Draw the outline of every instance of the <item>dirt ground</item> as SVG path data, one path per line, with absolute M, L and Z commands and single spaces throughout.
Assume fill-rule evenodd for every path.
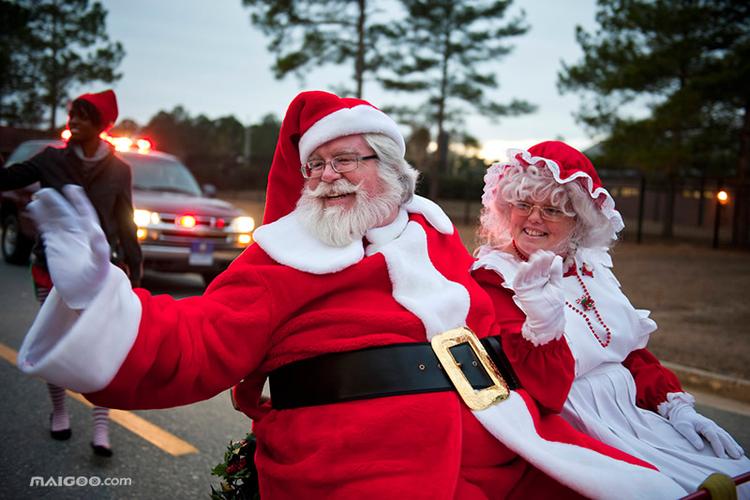
M 645 245 L 622 243 L 613 250 L 614 270 L 627 295 L 636 307 L 649 309 L 660 328 L 652 336 L 649 348 L 662 359 L 750 381 L 750 302 L 745 294 L 750 292 L 750 255 L 746 252 L 719 250 L 684 244 L 678 245 L 651 244 Z
M 750 263 L 750 253 L 730 250 L 714 250 L 705 244 L 677 244 L 649 243 L 640 245 L 621 241 L 613 249 L 614 272 L 634 307 L 650 310 L 659 328 L 652 336 L 649 347 L 656 356 L 662 360 L 750 381 Z M 260 221 L 263 207 L 262 199 L 251 200 L 247 193 L 236 196 L 225 196 Z M 459 232 L 470 251 L 474 246 L 474 225 L 459 225 Z M 448 210 L 454 221 L 461 221 L 460 206 L 455 210 Z

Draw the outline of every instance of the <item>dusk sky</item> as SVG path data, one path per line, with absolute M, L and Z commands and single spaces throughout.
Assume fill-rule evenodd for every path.
M 103 0 L 108 13 L 107 27 L 110 37 L 124 44 L 126 56 L 119 69 L 124 77 L 113 86 L 119 97 L 121 118 L 129 117 L 143 126 L 158 110 L 170 110 L 182 104 L 192 116 L 202 113 L 212 118 L 234 114 L 244 124 L 256 122 L 269 112 L 281 117 L 292 98 L 301 90 L 314 89 L 330 90 L 332 86 L 351 82 L 351 67 L 326 66 L 311 72 L 303 85 L 293 75 L 279 81 L 274 78 L 270 69 L 273 59 L 266 49 L 268 40 L 251 24 L 249 11 L 242 7 L 242 0 L 131 0 L 127 1 Z M 579 107 L 579 96 L 571 94 L 560 96 L 556 88 L 557 73 L 563 60 L 569 63 L 577 62 L 582 54 L 574 36 L 576 24 L 591 27 L 594 21 L 595 0 L 571 0 L 564 2 L 541 0 L 516 0 L 510 10 L 514 15 L 523 7 L 531 28 L 525 35 L 513 39 L 514 51 L 502 60 L 485 64 L 481 69 L 497 73 L 500 86 L 491 96 L 503 102 L 517 97 L 531 102 L 540 107 L 536 113 L 519 117 L 504 118 L 495 124 L 481 116 L 466 116 L 467 130 L 483 143 L 483 157 L 489 160 L 504 159 L 507 147 L 528 147 L 544 139 L 562 138 L 577 147 L 584 149 L 595 142 L 575 122 L 571 114 Z M 366 82 L 363 97 L 377 106 L 408 102 L 408 94 L 385 92 L 374 82 Z

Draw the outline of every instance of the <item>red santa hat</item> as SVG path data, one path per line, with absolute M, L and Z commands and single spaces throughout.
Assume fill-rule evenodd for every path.
M 280 133 L 268 179 L 263 224 L 270 223 L 290 213 L 294 209 L 305 183 L 300 171 L 300 165 L 305 162 L 313 151 L 325 143 L 336 138 L 355 134 L 378 133 L 385 135 L 395 141 L 404 156 L 405 150 L 404 139 L 395 121 L 367 101 L 354 98 L 342 98 L 330 93 L 321 91 L 306 91 L 296 96 L 289 106 L 281 126 Z
M 592 163 L 583 153 L 561 141 L 546 141 L 535 145 L 527 150 L 515 149 L 508 149 L 509 161 L 493 164 L 488 170 L 485 176 L 485 184 L 482 202 L 485 207 L 490 207 L 496 197 L 499 183 L 506 169 L 515 166 L 526 167 L 530 165 L 545 166 L 551 171 L 556 182 L 560 184 L 566 184 L 570 182 L 577 182 L 587 190 L 591 197 L 592 201 L 608 219 L 612 228 L 612 239 L 616 238 L 616 234 L 623 229 L 624 225 L 621 215 L 615 208 L 614 200 L 610 194 L 604 187 Z
M 110 89 L 97 93 L 89 93 L 83 94 L 76 98 L 76 100 L 85 100 L 94 106 L 100 114 L 101 120 L 101 125 L 105 131 L 114 125 L 118 116 L 118 107 L 115 93 Z

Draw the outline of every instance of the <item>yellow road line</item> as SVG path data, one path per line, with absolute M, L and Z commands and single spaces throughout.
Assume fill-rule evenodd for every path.
M 110 410 L 110 419 L 169 454 L 175 456 L 179 456 L 198 452 L 197 448 L 185 441 L 129 411 L 114 409 Z M 17 365 L 17 352 L 0 342 L 0 356 L 13 365 Z M 80 394 L 70 390 L 65 391 L 74 399 L 89 407 L 94 406 Z
M 0 356 L 7 361 L 15 366 L 17 365 L 17 352 L 3 344 L 4 343 L 0 343 Z

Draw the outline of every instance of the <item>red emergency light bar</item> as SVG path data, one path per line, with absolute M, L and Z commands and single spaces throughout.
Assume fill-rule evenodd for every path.
M 128 137 L 116 136 L 111 136 L 105 132 L 102 132 L 99 137 L 113 145 L 116 151 L 126 151 L 135 150 L 139 153 L 146 154 L 153 148 L 152 142 L 148 139 L 142 138 L 135 140 Z M 67 142 L 72 135 L 69 129 L 64 129 L 61 134 L 61 139 Z

